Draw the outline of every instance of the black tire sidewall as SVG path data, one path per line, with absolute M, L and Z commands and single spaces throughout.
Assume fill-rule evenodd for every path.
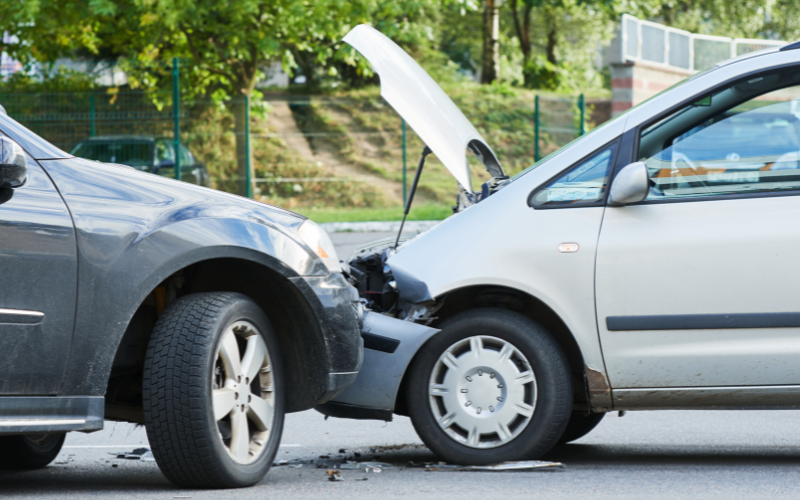
M 203 488 L 231 488 L 251 486 L 261 480 L 269 469 L 279 448 L 284 418 L 285 404 L 283 367 L 277 338 L 267 317 L 259 306 L 245 295 L 231 292 L 209 292 L 184 296 L 170 305 L 157 322 L 149 345 L 144 375 L 144 408 L 147 433 L 158 466 L 170 481 L 180 486 Z M 241 464 L 234 461 L 221 439 L 214 416 L 213 403 L 213 375 L 218 350 L 227 329 L 237 321 L 247 321 L 257 328 L 267 347 L 272 365 L 274 400 L 273 426 L 261 457 L 249 464 Z M 175 416 L 165 418 L 159 413 L 165 411 Z M 187 426 L 191 429 L 177 429 L 179 425 Z
M 409 414 L 416 430 L 427 446 L 439 456 L 449 462 L 467 465 L 479 465 L 514 460 L 539 458 L 554 446 L 567 424 L 572 405 L 572 387 L 569 375 L 568 362 L 561 348 L 543 327 L 529 318 L 513 311 L 489 308 L 468 311 L 449 318 L 440 327 L 442 331 L 434 336 L 422 347 L 409 368 L 409 380 L 407 395 Z M 495 448 L 477 449 L 465 446 L 451 439 L 439 425 L 430 407 L 428 393 L 430 375 L 438 359 L 445 350 L 458 341 L 477 335 L 493 336 L 512 343 L 528 360 L 536 378 L 537 392 L 536 405 L 532 419 L 521 433 L 510 443 Z
M 13 435 L 0 437 L 0 468 L 21 470 L 43 468 L 50 464 L 59 454 L 64 444 L 66 433 L 49 434 L 47 441 L 43 444 L 37 444 L 26 435 Z

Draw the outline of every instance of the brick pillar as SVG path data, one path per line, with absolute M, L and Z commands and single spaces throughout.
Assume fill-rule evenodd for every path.
M 612 80 L 612 117 L 616 116 L 656 94 L 693 74 L 691 71 L 639 62 L 635 63 L 628 62 L 626 63 L 614 63 L 610 64 Z

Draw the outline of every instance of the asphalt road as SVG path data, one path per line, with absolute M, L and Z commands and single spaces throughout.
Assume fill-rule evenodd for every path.
M 301 464 L 275 466 L 258 486 L 242 490 L 214 491 L 188 491 L 174 488 L 160 473 L 155 463 L 115 458 L 118 453 L 148 446 L 144 429 L 127 424 L 108 422 L 105 430 L 92 434 L 70 434 L 61 455 L 46 469 L 28 472 L 0 472 L 0 497 L 71 498 L 139 498 L 248 499 L 369 498 L 506 499 L 529 497 L 554 498 L 723 498 L 727 500 L 761 498 L 797 498 L 800 493 L 796 473 L 800 473 L 800 435 L 793 432 L 800 427 L 800 411 L 708 412 L 704 411 L 632 412 L 622 418 L 610 413 L 592 433 L 577 442 L 553 450 L 546 459 L 564 462 L 566 469 L 554 472 L 430 472 L 410 466 L 408 462 L 429 462 L 437 459 L 422 445 L 408 419 L 401 416 L 390 423 L 328 419 L 313 411 L 288 415 L 278 461 L 305 461 Z M 363 461 L 375 459 L 395 466 L 379 473 L 342 470 L 343 482 L 328 482 L 325 469 L 352 459 Z M 384 235 L 347 233 L 333 236 L 345 256 L 348 249 Z

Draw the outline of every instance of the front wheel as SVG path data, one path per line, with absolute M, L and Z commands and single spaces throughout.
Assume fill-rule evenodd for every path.
M 572 393 L 567 360 L 560 347 L 546 330 L 530 318 L 511 311 L 487 308 L 464 312 L 449 319 L 442 324 L 441 331 L 424 346 L 410 367 L 407 394 L 408 411 L 416 431 L 429 448 L 448 462 L 470 465 L 481 465 L 528 458 L 539 458 L 551 448 L 562 434 L 571 412 Z
M 58 455 L 65 440 L 66 433 L 48 434 L 14 435 L 0 437 L 0 469 L 15 469 L 20 470 L 41 468 L 50 464 Z
M 188 295 L 171 304 L 158 320 L 148 347 L 144 373 L 143 402 L 147 434 L 157 464 L 170 481 L 179 486 L 191 488 L 231 488 L 249 486 L 261 480 L 269 468 L 279 447 L 284 415 L 283 381 L 278 344 L 266 315 L 250 298 L 237 293 L 218 292 Z

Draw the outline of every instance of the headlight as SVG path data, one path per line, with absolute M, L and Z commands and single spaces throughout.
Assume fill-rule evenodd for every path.
M 336 251 L 330 238 L 326 231 L 311 220 L 306 220 L 300 226 L 298 230 L 298 234 L 303 242 L 310 247 L 315 254 L 323 261 L 328 269 L 332 272 L 341 272 L 342 269 Z

